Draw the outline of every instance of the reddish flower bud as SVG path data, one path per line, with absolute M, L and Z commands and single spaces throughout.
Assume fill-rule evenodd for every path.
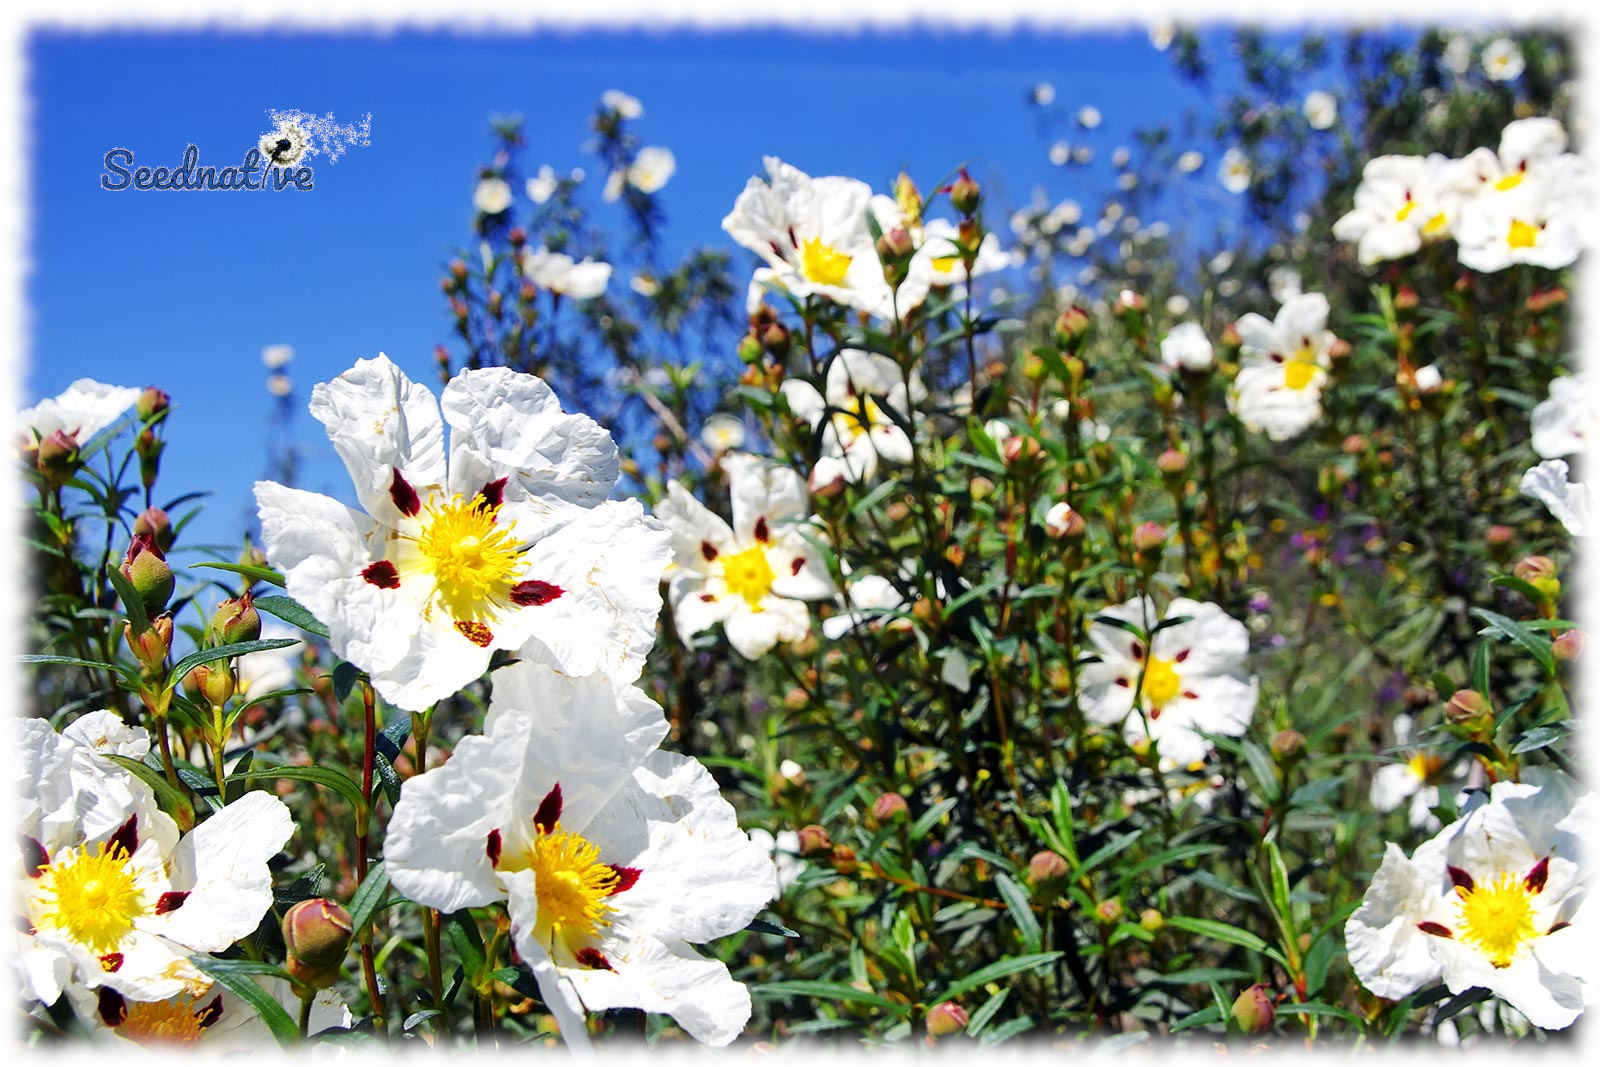
M 1275 1016 L 1275 1006 L 1273 996 L 1264 984 L 1257 983 L 1244 990 L 1234 1002 L 1232 1014 L 1234 1020 L 1245 1033 L 1254 1034 L 1263 1032 L 1272 1026 Z
M 164 553 L 170 550 L 176 536 L 166 511 L 151 505 L 134 520 L 133 531 L 136 536 L 142 536 L 154 542 Z
M 909 817 L 909 807 L 905 798 L 899 793 L 890 792 L 880 795 L 874 802 L 871 811 L 874 820 L 880 825 L 905 822 Z
M 336 902 L 320 898 L 314 898 L 295 903 L 283 916 L 282 930 L 286 951 L 285 967 L 297 982 L 314 990 L 326 989 L 333 984 L 348 950 L 354 931 L 352 918 L 347 910 Z
M 135 410 L 140 421 L 147 424 L 157 421 L 166 414 L 170 407 L 170 396 L 165 392 L 152 386 L 144 388 L 135 404 Z
M 799 851 L 804 856 L 815 856 L 831 852 L 833 846 L 829 836 L 824 828 L 816 824 L 809 824 L 798 830 Z
M 968 1013 L 958 1004 L 952 1001 L 945 1001 L 928 1010 L 925 1021 L 929 1036 L 936 1039 L 963 1032 L 968 1024 Z
M 981 198 L 981 188 L 963 167 L 956 182 L 951 185 L 949 193 L 952 206 L 962 215 L 970 216 L 977 211 Z
M 130 545 L 120 570 L 133 586 L 147 615 L 153 617 L 164 609 L 175 588 L 175 577 L 162 552 L 155 542 L 145 537 L 136 535 Z
M 211 622 L 211 634 L 216 644 L 228 644 L 258 640 L 261 633 L 261 620 L 250 593 L 246 592 L 242 598 L 224 600 L 217 609 Z
M 1557 661 L 1567 663 L 1575 662 L 1580 656 L 1586 640 L 1584 632 L 1578 630 L 1569 630 L 1556 637 L 1552 643 L 1552 653 Z

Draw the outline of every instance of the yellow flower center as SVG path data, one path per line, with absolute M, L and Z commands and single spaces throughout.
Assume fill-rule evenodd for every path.
M 1428 236 L 1437 236 L 1448 228 L 1449 221 L 1446 212 L 1439 212 L 1429 219 L 1423 228 L 1423 233 Z
M 1182 685 L 1180 677 L 1173 665 L 1173 661 L 1152 657 L 1149 661 L 1145 670 L 1141 690 L 1141 694 L 1146 702 L 1153 708 L 1159 709 L 1179 695 Z
M 1522 945 L 1535 937 L 1531 895 L 1524 879 L 1507 871 L 1491 882 L 1479 883 L 1471 889 L 1457 886 L 1460 914 L 1458 932 L 1461 940 L 1474 946 L 1498 969 L 1508 966 Z
M 959 256 L 943 256 L 932 259 L 932 265 L 936 271 L 943 273 L 949 273 L 961 261 Z
M 890 421 L 879 406 L 869 398 L 852 398 L 850 406 L 834 415 L 834 430 L 847 445 L 868 432 L 875 426 L 888 424 Z
M 769 594 L 774 578 L 774 574 L 763 547 L 756 545 L 723 559 L 723 579 L 729 593 L 742 597 L 753 611 L 761 611 L 763 602 Z
M 1521 249 L 1533 247 L 1536 243 L 1538 234 L 1538 227 L 1514 218 L 1510 225 L 1507 241 L 1512 249 Z
M 1502 191 L 1507 191 L 1516 188 L 1522 181 L 1524 176 L 1523 171 L 1519 170 L 1511 173 L 1496 182 L 1495 189 Z
M 1419 752 L 1410 756 L 1407 762 L 1407 766 L 1411 773 L 1420 781 L 1426 781 L 1430 776 L 1433 770 L 1428 757 L 1425 753 Z
M 43 906 L 39 922 L 66 932 L 72 939 L 98 955 L 115 951 L 133 929 L 134 921 L 150 913 L 150 906 L 124 851 L 119 847 L 115 854 L 110 854 L 104 841 L 91 851 L 87 846 L 72 850 L 61 860 L 44 867 L 37 889 Z
M 1304 389 L 1313 383 L 1318 368 L 1314 364 L 1296 361 L 1285 365 L 1285 383 L 1288 388 L 1298 391 Z
M 853 258 L 839 252 L 819 238 L 809 238 L 804 242 L 802 254 L 802 272 L 809 281 L 817 284 L 835 286 L 842 284 Z
M 599 861 L 599 848 L 578 834 L 563 831 L 558 821 L 550 831 L 536 835 L 528 864 L 534 872 L 538 912 L 537 925 L 542 940 L 557 930 L 591 937 L 601 927 L 610 925 L 608 917 L 615 910 L 607 900 L 621 880 L 616 870 Z
M 118 1033 L 141 1044 L 188 1046 L 199 1040 L 202 1030 L 201 1015 L 189 997 L 183 996 L 166 1001 L 150 1002 L 129 1001 L 126 1005 L 127 1016 L 118 1028 Z
M 478 498 L 468 501 L 458 494 L 438 507 L 431 502 L 425 510 L 423 530 L 417 539 L 417 547 L 434 578 L 439 595 L 453 618 L 470 619 L 482 615 L 489 604 L 506 599 L 512 585 L 519 553 L 511 531 L 493 524 L 498 508 Z
M 1396 213 L 1396 221 L 1405 222 L 1416 207 L 1416 202 L 1408 197 L 1406 201 Z

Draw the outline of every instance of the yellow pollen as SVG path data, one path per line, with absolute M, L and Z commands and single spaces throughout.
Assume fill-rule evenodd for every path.
M 1426 753 L 1419 752 L 1414 754 L 1407 760 L 1407 767 L 1415 777 L 1425 782 L 1433 771 Z
M 1173 665 L 1173 661 L 1152 657 L 1149 661 L 1145 670 L 1141 690 L 1141 694 L 1148 705 L 1154 708 L 1159 709 L 1179 695 L 1182 685 L 1180 677 Z
M 599 861 L 599 848 L 578 834 L 564 831 L 557 822 L 550 832 L 537 834 L 529 858 L 529 866 L 534 872 L 538 913 L 537 926 L 542 938 L 558 930 L 565 934 L 594 935 L 599 928 L 610 924 L 608 917 L 615 910 L 607 900 L 620 879 L 614 868 Z
M 1531 896 L 1522 877 L 1506 871 L 1491 882 L 1478 882 L 1471 891 L 1458 886 L 1456 890 L 1460 914 L 1457 932 L 1462 941 L 1475 947 L 1497 968 L 1508 967 L 1522 945 L 1535 937 Z
M 43 907 L 38 922 L 62 931 L 95 954 L 102 955 L 116 950 L 132 930 L 135 920 L 150 913 L 150 907 L 121 848 L 112 856 L 103 841 L 91 851 L 87 846 L 72 850 L 62 859 L 45 866 L 36 889 Z
M 847 408 L 833 415 L 833 424 L 836 433 L 846 445 L 868 433 L 874 426 L 887 425 L 890 421 L 872 399 L 852 398 Z
M 802 256 L 802 272 L 809 281 L 817 284 L 835 286 L 842 284 L 853 258 L 839 252 L 819 238 L 809 238 L 804 242 Z
M 723 579 L 728 591 L 733 595 L 742 597 L 753 611 L 762 611 L 762 603 L 769 594 L 774 578 L 774 573 L 763 548 L 757 545 L 723 559 Z
M 959 256 L 943 256 L 941 257 L 935 257 L 932 261 L 932 265 L 934 269 L 942 273 L 949 273 L 961 261 Z
M 1502 191 L 1511 190 L 1521 184 L 1524 176 L 1522 171 L 1518 170 L 1500 179 L 1495 185 L 1496 189 Z
M 1416 208 L 1416 202 L 1408 196 L 1405 202 L 1396 214 L 1396 220 L 1402 222 L 1406 221 L 1409 216 Z
M 120 1035 L 145 1045 L 167 1045 L 188 1046 L 199 1040 L 202 1030 L 199 1012 L 204 1010 L 203 1006 L 198 1006 L 184 995 L 170 1000 L 155 1002 L 127 1001 L 127 1017 L 117 1029 Z
M 1514 218 L 1510 225 L 1507 241 L 1512 249 L 1520 249 L 1533 247 L 1536 243 L 1538 234 L 1538 227 Z
M 498 509 L 478 498 L 468 501 L 458 494 L 437 507 L 431 501 L 424 514 L 424 528 L 416 540 L 427 569 L 432 573 L 440 598 L 453 618 L 470 620 L 484 616 L 495 602 L 503 602 L 512 588 L 519 551 L 510 530 L 495 526 L 494 519 Z
M 1295 361 L 1285 365 L 1285 383 L 1288 388 L 1298 391 L 1302 390 L 1311 385 L 1316 375 L 1317 369 L 1314 364 Z

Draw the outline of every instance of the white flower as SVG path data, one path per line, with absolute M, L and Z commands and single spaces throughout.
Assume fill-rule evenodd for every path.
M 511 206 L 513 195 L 509 184 L 500 178 L 485 178 L 479 182 L 474 193 L 473 202 L 476 209 L 484 215 L 497 215 L 503 213 Z
M 865 575 L 848 581 L 848 599 L 842 595 L 839 599 L 843 610 L 822 621 L 821 627 L 825 638 L 836 641 L 852 630 L 886 620 L 892 625 L 899 621 L 896 617 L 905 605 L 905 599 L 889 579 L 880 575 Z
M 535 177 L 527 178 L 526 187 L 526 192 L 531 202 L 538 204 L 546 203 L 557 189 L 559 182 L 550 166 L 546 164 L 541 166 Z
M 1241 369 L 1229 393 L 1229 406 L 1250 429 L 1264 432 L 1276 442 L 1298 435 L 1321 417 L 1320 394 L 1331 365 L 1330 349 L 1336 339 L 1325 327 L 1329 309 L 1326 297 L 1318 292 L 1298 295 L 1283 304 L 1274 322 L 1252 312 L 1240 318 L 1236 326 L 1242 342 Z
M 1251 161 L 1243 152 L 1236 148 L 1230 148 L 1225 152 L 1218 171 L 1218 179 L 1226 191 L 1235 194 L 1243 193 L 1250 186 L 1253 175 Z
M 1506 38 L 1499 38 L 1487 45 L 1483 50 L 1481 60 L 1483 70 L 1491 81 L 1510 81 L 1519 78 L 1525 68 L 1524 56 L 1514 42 Z
M 1454 74 L 1463 76 L 1470 67 L 1473 48 L 1471 39 L 1463 35 L 1456 35 L 1451 38 L 1441 53 L 1443 65 Z
M 99 712 L 68 735 L 56 735 L 43 720 L 18 721 L 12 729 L 24 791 L 20 836 L 21 909 L 28 923 L 17 961 L 24 996 L 51 1004 L 72 979 L 91 989 L 104 987 L 129 1000 L 159 1000 L 203 990 L 210 982 L 187 959 L 193 952 L 219 952 L 253 932 L 273 901 L 268 863 L 294 831 L 288 810 L 279 799 L 261 791 L 249 792 L 213 814 L 180 841 L 175 823 L 157 808 L 150 787 L 102 757 L 147 752 L 148 736 L 124 726 L 110 712 Z
M 1462 204 L 1477 191 L 1472 169 L 1436 153 L 1427 157 L 1387 155 L 1368 160 L 1354 198 L 1354 209 L 1335 222 L 1332 233 L 1341 240 L 1358 242 L 1358 259 L 1364 265 L 1401 258 L 1418 250 L 1423 243 L 1451 235 Z
M 609 176 L 603 192 L 603 200 L 616 201 L 621 196 L 623 185 L 631 185 L 645 193 L 652 194 L 662 189 L 675 171 L 675 156 L 668 148 L 657 146 L 648 146 L 639 150 L 634 160 L 625 170 L 613 171 Z
M 1161 361 L 1168 367 L 1175 370 L 1202 371 L 1211 368 L 1215 362 L 1213 346 L 1198 323 L 1184 322 L 1174 327 L 1160 342 Z
M 1044 524 L 1047 533 L 1054 538 L 1064 537 L 1070 531 L 1070 521 L 1075 512 L 1067 501 L 1061 500 L 1054 503 L 1046 512 Z
M 1443 384 L 1443 376 L 1436 363 L 1414 369 L 1413 376 L 1413 384 L 1417 393 L 1423 395 L 1428 395 L 1438 392 Z
M 1302 290 L 1302 278 L 1299 272 L 1291 266 L 1284 265 L 1273 268 L 1268 275 L 1267 282 L 1269 293 L 1280 305 L 1301 294 Z
M 726 413 L 717 413 L 707 418 L 700 435 L 702 442 L 714 453 L 718 454 L 740 448 L 744 445 L 746 437 L 743 421 L 737 417 Z
M 692 946 L 743 929 L 775 893 L 776 875 L 768 852 L 745 835 L 711 775 L 695 760 L 654 749 L 668 729 L 659 708 L 635 687 L 616 687 L 603 677 L 568 678 L 535 664 L 518 664 L 496 674 L 484 736 L 465 736 L 446 764 L 406 781 L 388 828 L 385 857 L 395 888 L 419 903 L 444 911 L 506 903 L 513 945 L 537 981 L 568 1045 L 588 1048 L 583 1012 L 628 1006 L 671 1015 L 697 1040 L 723 1046 L 739 1035 L 750 1014 L 750 996 L 719 961 L 703 957 Z
M 1551 458 L 1526 471 L 1520 483 L 1520 493 L 1540 500 L 1573 536 L 1586 536 L 1590 527 L 1587 484 L 1568 481 L 1569 467 L 1565 460 Z
M 799 855 L 799 841 L 798 832 L 791 830 L 780 831 L 775 837 L 767 829 L 755 828 L 749 831 L 750 840 L 768 852 L 775 864 L 775 895 L 781 896 L 788 887 L 796 882 L 808 865 Z
M 652 298 L 660 292 L 661 286 L 657 280 L 646 274 L 635 274 L 630 279 L 630 287 L 635 293 L 647 298 Z
M 277 370 L 288 364 L 293 359 L 294 351 L 292 346 L 285 344 L 273 344 L 262 347 L 261 356 L 263 365 L 271 370 Z
M 1455 231 L 1461 262 L 1474 270 L 1497 271 L 1518 262 L 1556 269 L 1571 264 L 1581 251 L 1580 231 L 1585 223 L 1590 193 L 1587 168 L 1581 158 L 1565 151 L 1568 137 L 1559 122 L 1544 116 L 1513 121 L 1504 128 L 1497 152 L 1479 147 L 1459 164 L 1476 179 L 1477 194 L 1463 204 Z
M 192 1046 L 209 1056 L 242 1056 L 278 1048 L 271 1031 L 253 1008 L 230 991 L 214 984 L 202 992 L 153 1001 L 130 1001 L 106 986 L 94 991 L 77 985 L 67 987 L 68 998 L 76 1015 L 94 1035 L 110 1037 L 109 1043 L 127 1049 L 129 1044 L 167 1053 Z M 306 1033 L 312 1037 L 330 1028 L 348 1028 L 354 1019 L 338 992 L 330 988 L 318 992 L 312 999 Z M 288 982 L 272 976 L 253 976 L 253 980 L 275 998 L 291 1017 L 297 1019 L 302 1003 Z
M 1307 94 L 1303 104 L 1303 112 L 1308 123 L 1313 129 L 1324 130 L 1333 126 L 1338 118 L 1338 101 L 1332 94 L 1322 90 L 1315 90 Z
M 822 433 L 821 455 L 811 477 L 812 488 L 820 488 L 838 477 L 851 484 L 875 479 L 880 458 L 895 463 L 906 463 L 912 460 L 912 442 L 899 423 L 916 417 L 914 408 L 928 396 L 919 376 L 913 371 L 908 380 L 896 362 L 888 357 L 853 349 L 841 349 L 828 366 L 824 394 L 803 379 L 787 378 L 780 389 L 794 414 L 816 427 L 827 421 Z
M 759 457 L 733 453 L 723 458 L 732 502 L 732 528 L 675 482 L 668 485 L 668 498 L 656 506 L 656 513 L 672 533 L 675 566 L 669 571 L 669 592 L 676 629 L 684 642 L 721 621 L 732 648 L 751 660 L 766 654 L 777 642 L 800 640 L 810 631 L 810 613 L 802 601 L 827 599 L 837 594 L 824 562 L 800 532 L 809 521 L 806 487 L 795 470 L 765 466 Z
M 1009 423 L 999 418 L 993 418 L 985 422 L 984 431 L 993 442 L 997 448 L 1003 446 L 1006 440 L 1013 435 L 1013 431 Z
M 612 265 L 586 257 L 579 263 L 566 254 L 552 252 L 542 246 L 524 252 L 521 262 L 522 273 L 540 288 L 578 300 L 595 298 L 604 292 L 612 272 Z
M 602 93 L 601 98 L 602 106 L 625 119 L 636 119 L 642 117 L 643 111 L 641 102 L 636 98 L 619 90 L 612 89 Z
M 1408 857 L 1391 842 L 1359 909 L 1344 928 L 1349 959 L 1361 984 L 1379 996 L 1399 1000 L 1441 977 L 1453 994 L 1480 986 L 1502 998 L 1542 1029 L 1564 1029 L 1600 994 L 1600 972 L 1585 941 L 1585 853 L 1593 850 L 1600 801 L 1566 778 L 1534 768 L 1524 772 L 1522 783 L 1495 782 L 1491 795 Z
M 484 672 L 495 649 L 545 651 L 569 674 L 604 669 L 625 680 L 636 677 L 654 637 L 661 574 L 668 560 L 666 532 L 633 501 L 606 500 L 619 474 L 616 448 L 607 432 L 587 416 L 563 413 L 554 392 L 540 379 L 503 368 L 464 371 L 449 382 L 440 402 L 381 355 L 314 389 L 309 410 L 323 424 L 353 480 L 364 513 L 314 493 L 260 481 L 255 487 L 267 556 L 287 575 L 287 591 L 330 629 L 332 652 L 367 672 L 383 698 L 406 710 L 421 710 L 472 682 Z
M 1204 157 L 1202 153 L 1196 150 L 1187 150 L 1178 157 L 1176 165 L 1178 170 L 1182 173 L 1192 173 L 1200 169 L 1204 162 Z
M 275 129 L 259 138 L 258 145 L 263 167 L 273 167 L 290 168 L 296 166 L 306 154 L 310 141 L 305 130 L 294 121 L 284 120 L 279 122 Z
M 1149 30 L 1149 39 L 1154 48 L 1160 51 L 1165 51 L 1172 43 L 1175 37 L 1176 27 L 1171 21 L 1163 20 L 1152 24 Z
M 1180 317 L 1188 312 L 1191 305 L 1189 299 L 1181 294 L 1174 294 L 1168 298 L 1165 304 L 1165 309 L 1169 316 Z
M 1210 746 L 1195 730 L 1225 736 L 1240 736 L 1247 730 L 1256 708 L 1257 680 L 1242 667 L 1250 643 L 1247 628 L 1215 605 L 1178 597 L 1170 603 L 1163 620 L 1147 597 L 1100 611 L 1086 630 L 1098 658 L 1080 671 L 1085 716 L 1094 723 L 1110 726 L 1121 724 L 1129 743 L 1147 738 L 1158 745 L 1160 755 L 1184 766 L 1204 759 Z
M 1087 129 L 1092 129 L 1097 127 L 1101 124 L 1102 118 L 1100 111 L 1093 106 L 1085 105 L 1077 112 L 1077 120 L 1080 126 Z
M 1544 458 L 1560 458 L 1585 450 L 1587 438 L 1596 436 L 1597 424 L 1600 420 L 1595 401 L 1592 378 L 1586 370 L 1573 374 L 1555 378 L 1550 383 L 1548 398 L 1534 407 L 1531 418 L 1532 446 L 1537 454 Z
M 1050 82 L 1040 82 L 1035 84 L 1030 93 L 1032 102 L 1038 106 L 1048 106 L 1053 102 L 1056 96 L 1056 90 Z
M 79 444 L 86 444 L 97 434 L 114 423 L 137 402 L 142 390 L 137 388 L 110 386 L 87 378 L 75 380 L 63 393 L 17 412 L 16 424 L 37 443 L 59 431 L 71 437 Z

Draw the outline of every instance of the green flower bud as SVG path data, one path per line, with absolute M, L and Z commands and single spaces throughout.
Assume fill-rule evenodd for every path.
M 164 418 L 170 407 L 170 398 L 168 394 L 152 386 L 144 389 L 136 402 L 135 409 L 137 415 L 142 423 L 150 424 Z
M 135 534 L 120 569 L 133 586 L 147 615 L 153 617 L 163 611 L 175 588 L 175 577 L 161 550 L 153 540 Z
M 1234 1020 L 1245 1033 L 1252 1034 L 1264 1032 L 1272 1026 L 1275 1016 L 1275 1006 L 1273 996 L 1264 984 L 1257 983 L 1244 990 L 1234 1002 L 1232 1014 Z
M 1083 307 L 1073 306 L 1061 312 L 1056 321 L 1054 329 L 1056 344 L 1062 349 L 1074 352 L 1078 350 L 1090 329 L 1092 322 L 1088 312 Z
M 285 967 L 295 981 L 313 990 L 327 989 L 337 978 L 353 936 L 353 921 L 347 910 L 337 903 L 320 897 L 297 902 L 285 913 L 282 924 L 282 933 L 287 952 Z
M 763 354 L 763 346 L 760 338 L 753 334 L 747 334 L 740 341 L 737 350 L 738 357 L 744 363 L 754 365 L 761 361 Z
M 173 634 L 173 623 L 170 613 L 164 613 L 150 622 L 150 626 L 136 634 L 130 622 L 125 627 L 125 641 L 137 659 L 152 672 L 159 671 L 169 653 Z
M 952 206 L 961 214 L 970 216 L 977 211 L 981 198 L 981 188 L 963 167 L 956 182 L 951 185 L 949 192 Z
M 236 684 L 232 670 L 225 662 L 214 662 L 196 666 L 189 675 L 202 698 L 212 706 L 219 707 L 225 705 L 235 692 Z
M 952 1001 L 945 1001 L 928 1010 L 925 1021 L 929 1036 L 936 1039 L 963 1032 L 968 1024 L 968 1013 L 958 1004 Z
M 241 599 L 225 599 L 217 609 L 211 622 L 210 633 L 215 644 L 229 644 L 259 639 L 261 632 L 261 619 L 253 604 L 253 596 L 247 592 Z
M 1140 912 L 1139 923 L 1140 927 L 1149 933 L 1154 934 L 1159 933 L 1166 925 L 1165 920 L 1161 912 L 1154 908 L 1145 908 Z
M 74 474 L 79 466 L 78 457 L 79 448 L 75 436 L 60 430 L 56 430 L 39 442 L 36 461 L 36 468 L 53 482 L 59 484 Z
M 1270 743 L 1272 754 L 1281 764 L 1287 764 L 1299 759 L 1305 753 L 1306 739 L 1300 732 L 1291 728 L 1282 730 L 1275 734 Z

